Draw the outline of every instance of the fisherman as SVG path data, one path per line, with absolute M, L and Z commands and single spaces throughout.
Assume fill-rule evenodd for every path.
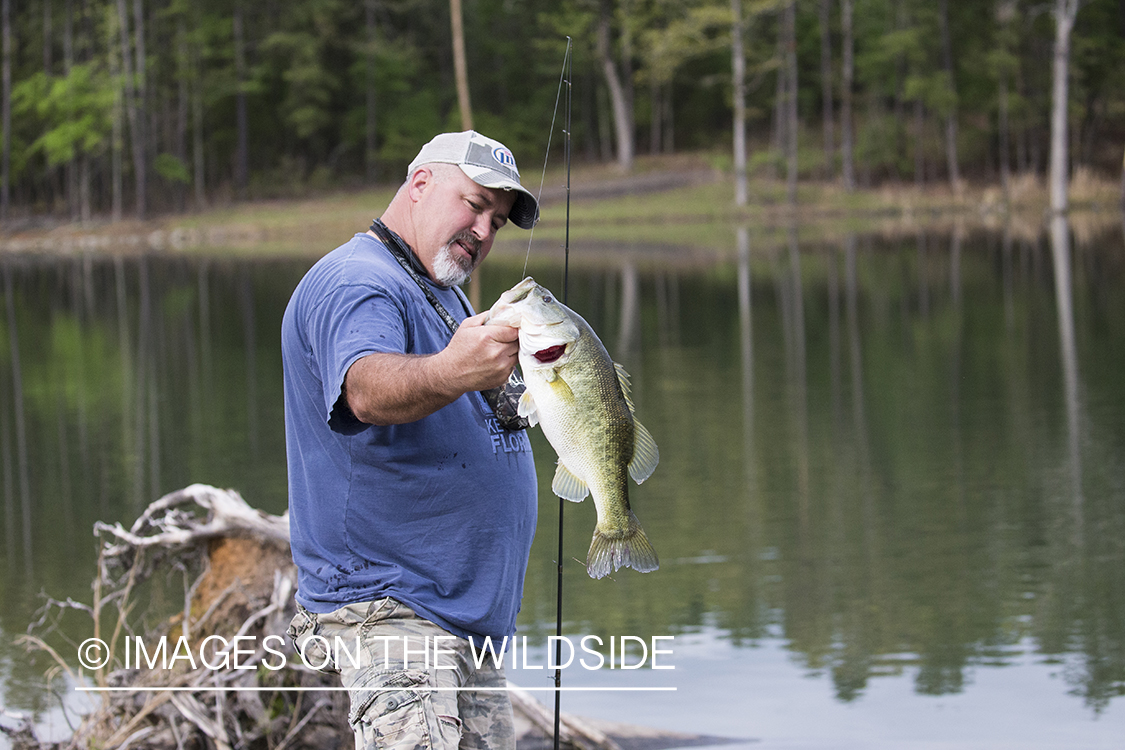
M 527 432 L 508 432 L 481 392 L 505 384 L 518 358 L 517 328 L 485 324 L 458 288 L 487 256 L 498 231 L 509 222 L 528 230 L 538 219 L 537 199 L 521 185 L 514 157 L 501 143 L 473 131 L 439 134 L 418 152 L 403 183 L 379 220 L 318 261 L 296 287 L 283 318 L 282 338 L 292 554 L 299 571 L 297 613 L 288 631 L 308 665 L 338 673 L 349 694 L 356 747 L 515 748 L 511 703 L 503 688 L 507 683 L 499 659 L 479 658 L 490 637 L 494 649 L 513 634 L 536 520 L 536 476 Z

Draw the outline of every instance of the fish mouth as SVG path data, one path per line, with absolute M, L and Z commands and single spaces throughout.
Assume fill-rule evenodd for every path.
M 510 305 L 518 303 L 526 299 L 538 285 L 532 277 L 528 276 L 518 284 L 502 294 L 499 301 L 506 305 Z
M 562 357 L 566 349 L 566 344 L 549 347 L 538 351 L 533 354 L 537 361 L 543 364 L 549 364 L 554 362 Z

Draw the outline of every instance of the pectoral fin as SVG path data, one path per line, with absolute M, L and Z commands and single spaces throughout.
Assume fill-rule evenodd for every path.
M 638 421 L 634 421 L 635 432 L 634 441 L 634 454 L 628 466 L 629 475 L 639 484 L 651 476 L 659 461 L 659 452 L 654 439 L 645 427 Z
M 517 414 L 521 417 L 527 418 L 530 427 L 534 427 L 539 421 L 537 408 L 530 390 L 525 390 L 519 400 L 517 408 Z
M 558 496 L 573 502 L 581 502 L 589 493 L 589 488 L 585 482 L 576 476 L 560 461 L 557 465 L 556 472 L 552 484 L 552 491 Z

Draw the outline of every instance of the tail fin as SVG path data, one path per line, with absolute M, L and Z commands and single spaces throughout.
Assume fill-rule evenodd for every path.
M 630 567 L 640 572 L 649 572 L 658 569 L 658 559 L 655 551 L 633 513 L 629 511 L 629 526 L 624 535 L 614 538 L 606 536 L 595 529 L 587 560 L 587 571 L 592 578 L 599 579 L 623 567 Z

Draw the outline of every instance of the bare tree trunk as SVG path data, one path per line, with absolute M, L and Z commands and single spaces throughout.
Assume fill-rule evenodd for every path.
M 466 61 L 461 0 L 450 0 L 450 7 L 453 43 L 454 67 L 462 127 L 465 131 L 473 129 L 473 123 Z
M 1051 141 L 1049 186 L 1051 209 L 1055 213 L 1065 213 L 1068 209 L 1068 129 L 1067 114 L 1070 37 L 1081 0 L 1056 0 L 1055 7 L 1056 36 L 1053 60 L 1052 108 L 1051 117 Z
M 83 152 L 78 158 L 79 188 L 80 219 L 84 223 L 89 222 L 92 218 L 92 210 L 90 190 L 90 156 Z
M 733 135 L 736 206 L 747 206 L 748 198 L 745 110 L 745 58 L 743 44 L 742 0 L 731 0 L 733 21 L 732 26 L 732 54 L 734 113 L 734 131 Z
M 204 155 L 203 118 L 203 69 L 198 45 L 192 45 L 191 50 L 192 80 L 191 96 L 192 100 L 193 179 L 195 208 L 198 211 L 206 207 Z
M 785 68 L 787 72 L 787 114 L 786 118 L 787 130 L 787 197 L 789 205 L 795 205 L 797 200 L 798 154 L 798 118 L 797 99 L 798 77 L 796 47 L 796 0 L 791 0 L 784 10 L 785 56 Z
M 1009 204 L 1011 199 L 1010 186 L 1010 179 L 1011 169 L 1010 165 L 1009 144 L 1008 96 L 1007 77 L 1005 72 L 1000 73 L 998 98 L 999 112 L 999 143 L 1000 157 L 999 162 L 1002 191 L 1005 204 Z
M 367 181 L 372 184 L 378 179 L 377 162 L 377 102 L 374 82 L 375 76 L 376 14 L 376 0 L 365 0 L 365 15 L 366 37 L 368 46 L 366 56 L 366 118 L 365 141 L 365 169 Z
M 778 177 L 778 164 L 776 160 L 783 154 L 786 141 L 786 108 L 787 74 L 785 67 L 785 40 L 783 14 L 778 17 L 777 47 L 776 54 L 777 58 L 773 121 L 773 128 L 771 148 L 776 156 L 772 160 L 774 177 Z
M 1125 158 L 1123 158 L 1122 173 L 1120 182 L 1121 188 L 1120 193 L 1121 195 L 1120 200 L 1120 204 L 1123 214 L 1123 221 L 1125 221 Z
M 122 165 L 124 101 L 122 89 L 118 86 L 114 93 L 114 101 L 112 125 L 111 162 L 111 215 L 113 222 L 121 221 L 123 212 L 123 163 Z M 112 54 L 107 54 L 110 61 L 110 74 L 115 77 L 120 75 L 116 56 Z M 113 45 L 112 34 L 108 44 Z
M 133 5 L 135 32 L 136 80 L 137 112 L 134 150 L 135 160 L 134 168 L 136 175 L 136 210 L 138 219 L 144 219 L 147 214 L 148 141 L 147 136 L 147 93 L 145 35 L 143 0 L 133 0 Z
M 50 0 L 44 0 L 43 7 L 43 54 L 44 74 L 49 77 L 52 73 L 53 61 L 52 38 L 52 27 L 53 25 L 52 8 Z
M 233 28 L 237 94 L 236 92 L 236 147 L 234 177 L 235 186 L 240 197 L 244 198 L 248 182 L 248 120 L 245 87 L 246 78 L 245 57 L 245 47 L 243 29 L 243 9 L 241 0 L 236 0 L 234 5 Z
M 951 188 L 955 195 L 959 195 L 961 189 L 958 159 L 957 136 L 957 92 L 950 34 L 949 23 L 948 0 L 941 0 L 940 10 L 943 57 L 943 65 L 952 95 L 952 103 L 950 111 L 946 115 L 945 139 L 946 141 L 947 165 Z
M 852 126 L 852 114 L 854 67 L 853 9 L 853 0 L 841 0 L 842 50 L 841 137 L 842 169 L 845 190 L 851 192 L 855 187 L 854 160 L 854 148 Z
M 834 113 L 832 85 L 832 61 L 830 20 L 831 16 L 831 0 L 820 0 L 821 59 L 822 99 L 823 116 L 824 174 L 827 179 L 835 179 L 834 151 Z
M 177 109 L 175 133 L 175 153 L 182 165 L 187 163 L 187 139 L 190 102 L 189 80 L 191 67 L 184 20 L 182 14 L 177 21 Z M 186 206 L 186 186 L 181 182 L 177 182 L 176 189 L 177 210 L 182 212 Z
M 615 63 L 610 42 L 610 0 L 601 0 L 597 39 L 598 52 L 611 101 L 616 139 L 618 165 L 624 171 L 631 171 L 634 155 L 634 147 L 632 135 L 632 113 L 627 104 L 626 93 Z
M 630 0 L 620 0 L 622 21 L 621 36 L 621 78 L 626 111 L 628 118 L 628 128 L 631 153 L 635 155 L 636 151 L 635 136 L 635 94 L 632 41 L 632 33 L 630 23 L 632 11 Z
M 117 0 L 117 5 L 123 68 L 123 83 L 125 106 L 129 127 L 135 177 L 137 183 L 136 194 L 142 204 L 135 207 L 138 218 L 143 216 L 143 179 L 139 174 L 143 172 L 144 156 L 142 143 L 138 134 L 139 122 L 135 96 L 131 45 L 129 39 L 129 26 L 125 0 Z
M 674 144 L 674 113 L 673 90 L 673 84 L 670 80 L 666 85 L 663 97 L 663 153 L 671 154 L 675 152 Z
M 73 156 L 65 165 L 64 170 L 67 206 L 71 221 L 76 221 L 78 217 L 78 181 L 76 161 Z M 64 75 L 68 77 L 72 69 L 74 60 L 73 27 L 73 0 L 66 0 L 63 41 L 64 57 Z
M 0 220 L 4 220 L 8 217 L 10 198 L 11 116 L 11 67 L 12 45 L 10 0 L 0 0 L 0 34 L 2 34 L 2 60 L 0 64 L 0 120 L 3 142 L 0 157 Z
M 925 108 L 921 99 L 916 99 L 914 103 L 915 149 L 914 179 L 916 187 L 921 187 L 925 181 L 925 156 L 924 151 L 925 119 Z

